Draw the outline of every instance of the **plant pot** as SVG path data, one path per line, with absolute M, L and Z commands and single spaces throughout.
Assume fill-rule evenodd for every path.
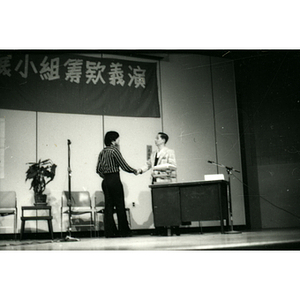
M 33 204 L 38 205 L 47 205 L 47 195 L 43 194 L 35 194 L 34 199 L 35 199 L 35 203 Z

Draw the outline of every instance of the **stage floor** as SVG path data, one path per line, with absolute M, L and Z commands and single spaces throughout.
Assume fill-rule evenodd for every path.
M 0 250 L 15 251 L 21 250 L 26 251 L 44 250 L 48 251 L 91 250 L 101 251 L 102 250 L 151 250 L 155 251 L 164 250 L 253 250 L 300 250 L 300 229 L 278 229 L 274 230 L 251 231 L 231 234 L 211 233 L 202 233 L 182 234 L 179 236 L 170 236 L 162 237 L 143 235 L 138 235 L 126 238 L 116 238 L 108 239 L 103 237 L 95 238 L 80 238 L 79 241 L 66 241 L 58 239 L 50 240 L 6 240 L 0 241 Z

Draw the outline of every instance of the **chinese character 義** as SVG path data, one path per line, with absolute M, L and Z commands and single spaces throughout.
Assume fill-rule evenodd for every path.
M 110 68 L 111 66 L 111 71 L 109 72 L 110 78 L 109 77 L 110 83 L 110 84 L 114 85 L 119 84 L 123 87 L 125 82 L 123 78 L 124 76 L 122 68 L 121 70 L 122 64 L 120 63 L 111 63 Z

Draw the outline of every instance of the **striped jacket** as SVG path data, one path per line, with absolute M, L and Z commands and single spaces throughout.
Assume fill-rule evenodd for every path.
M 136 170 L 128 165 L 118 148 L 114 146 L 108 146 L 101 151 L 98 157 L 98 161 L 96 169 L 96 173 L 99 174 L 100 177 L 104 178 L 105 173 L 106 174 L 119 172 L 119 168 L 120 168 L 129 173 L 134 173 L 137 171 Z

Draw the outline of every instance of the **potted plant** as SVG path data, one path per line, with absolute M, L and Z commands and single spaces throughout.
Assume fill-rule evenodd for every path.
M 34 193 L 35 204 L 37 205 L 46 204 L 47 196 L 42 193 L 46 190 L 45 189 L 47 184 L 53 180 L 55 176 L 56 167 L 58 167 L 49 159 L 42 161 L 40 160 L 36 163 L 28 163 L 30 166 L 26 172 L 26 180 L 31 179 L 32 180 L 30 189 L 33 189 Z

